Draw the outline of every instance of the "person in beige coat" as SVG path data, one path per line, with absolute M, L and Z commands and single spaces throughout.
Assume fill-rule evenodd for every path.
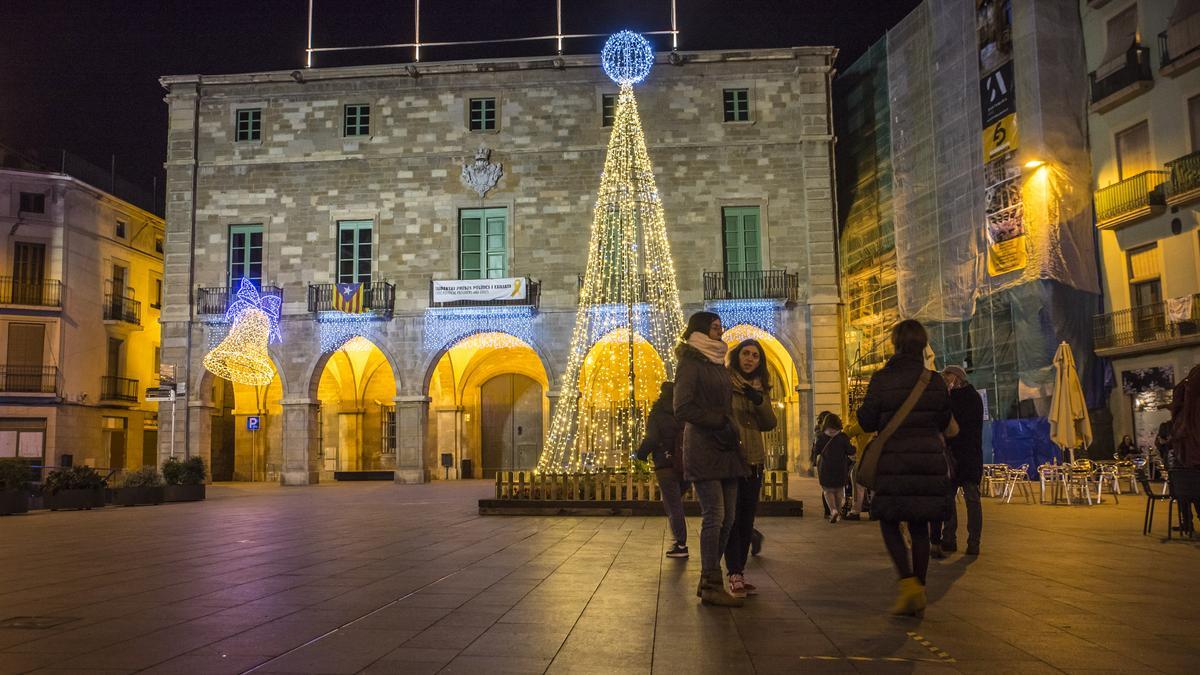
M 744 573 L 752 542 L 755 517 L 761 491 L 766 454 L 763 433 L 775 429 L 777 422 L 771 401 L 769 376 L 762 346 L 755 340 L 749 339 L 741 342 L 729 352 L 727 363 L 733 387 L 733 417 L 741 439 L 740 457 L 745 467 L 745 475 L 738 478 L 735 517 L 724 554 L 729 583 L 730 594 L 740 598 L 756 592 L 755 585 L 745 582 Z

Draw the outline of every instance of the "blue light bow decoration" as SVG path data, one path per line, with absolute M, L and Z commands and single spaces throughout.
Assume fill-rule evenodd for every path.
M 720 316 L 723 325 L 728 329 L 741 324 L 752 325 L 774 336 L 776 328 L 776 313 L 782 302 L 778 300 L 766 299 L 748 299 L 746 300 L 722 300 L 708 303 L 708 309 Z
M 248 278 L 243 277 L 240 282 L 234 298 L 230 303 L 225 314 L 225 322 L 231 325 L 245 310 L 256 309 L 261 311 L 267 316 L 269 324 L 269 343 L 278 343 L 282 341 L 280 329 L 281 307 L 281 298 L 275 295 L 261 294 L 255 285 Z
M 424 322 L 424 334 L 423 347 L 430 352 L 441 351 L 472 335 L 493 332 L 510 335 L 530 345 L 534 344 L 533 337 L 533 324 L 534 308 L 529 306 L 514 306 L 510 307 L 485 307 L 431 308 L 426 310 Z
M 606 74 L 615 82 L 621 85 L 633 85 L 645 80 L 654 62 L 654 53 L 650 42 L 643 36 L 633 31 L 623 30 L 611 36 L 606 42 L 601 53 L 602 67 Z

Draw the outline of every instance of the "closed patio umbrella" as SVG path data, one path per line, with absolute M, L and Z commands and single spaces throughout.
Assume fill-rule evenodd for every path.
M 1092 430 L 1085 400 L 1071 349 L 1067 342 L 1062 342 L 1056 352 L 1053 363 L 1056 370 L 1055 383 L 1049 414 L 1051 440 L 1069 453 L 1070 461 L 1074 462 L 1074 450 L 1080 445 L 1088 445 L 1092 440 Z

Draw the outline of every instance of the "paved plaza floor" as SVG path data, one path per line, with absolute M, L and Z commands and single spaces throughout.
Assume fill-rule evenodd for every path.
M 285 488 L 265 485 L 213 485 L 207 502 L 76 512 L 42 512 L 0 519 L 0 620 L 24 615 L 64 621 L 49 628 L 0 628 L 0 673 L 129 672 L 176 673 L 470 673 L 1011 672 L 1196 672 L 1200 654 L 1200 545 L 1141 536 L 1143 498 L 1127 495 L 1117 504 L 1075 508 L 986 502 L 983 556 L 933 561 L 929 577 L 930 606 L 923 620 L 887 617 L 895 581 L 874 522 L 824 522 L 812 479 L 797 479 L 793 489 L 807 500 L 809 516 L 760 520 L 767 544 L 746 572 L 761 593 L 736 610 L 701 606 L 694 594 L 699 565 L 697 519 L 690 519 L 693 557 L 685 562 L 662 557 L 668 538 L 664 519 L 640 517 L 479 517 L 474 500 L 491 492 L 486 482 L 408 486 L 374 483 Z

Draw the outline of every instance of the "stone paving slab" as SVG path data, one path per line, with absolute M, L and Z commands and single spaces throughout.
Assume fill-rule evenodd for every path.
M 296 488 L 238 484 L 212 486 L 208 502 L 26 515 L 0 519 L 0 617 L 51 616 L 70 619 L 49 629 L 0 629 L 0 675 L 11 673 L 598 673 L 696 672 L 701 673 L 952 673 L 1193 672 L 1200 655 L 1200 545 L 1140 535 L 1144 498 L 1129 495 L 1093 508 L 985 502 L 984 554 L 975 560 L 956 553 L 931 565 L 927 617 L 903 620 L 886 616 L 895 581 L 874 522 L 829 523 L 820 518 L 818 489 L 811 479 L 793 479 L 792 494 L 819 507 L 804 518 L 762 518 L 767 545 L 746 573 L 761 591 L 740 610 L 702 607 L 694 595 L 698 567 L 698 519 L 689 519 L 694 557 L 683 562 L 662 557 L 669 535 L 662 517 L 483 517 L 477 502 L 493 488 L 483 481 L 405 487 L 377 482 Z

